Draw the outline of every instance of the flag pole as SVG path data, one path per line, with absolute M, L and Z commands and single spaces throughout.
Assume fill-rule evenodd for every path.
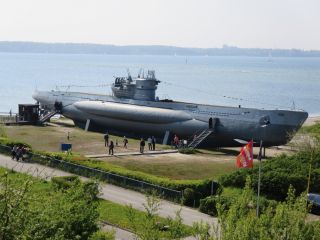
M 311 154 L 309 168 L 308 180 L 307 185 L 307 194 L 309 193 L 310 189 L 311 175 L 312 168 L 313 156 L 313 150 L 312 148 Z
M 258 180 L 258 184 L 257 199 L 257 203 L 256 216 L 259 217 L 259 203 L 260 193 L 261 177 L 261 159 L 262 149 L 262 145 L 263 141 L 261 139 L 260 142 L 260 146 L 258 158 L 259 162 L 259 167 Z

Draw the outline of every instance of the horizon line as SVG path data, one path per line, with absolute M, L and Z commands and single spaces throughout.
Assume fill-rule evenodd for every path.
M 109 43 L 105 43 L 83 42 L 54 42 L 56 41 L 50 42 L 43 41 L 15 40 L 0 40 L 0 43 L 23 43 L 44 44 L 72 44 L 77 45 L 75 44 L 92 45 L 106 46 L 123 47 L 169 47 L 185 49 L 201 49 L 205 50 L 212 49 L 229 49 L 227 48 L 233 49 L 231 48 L 238 49 L 254 49 L 275 50 L 285 50 L 289 51 L 292 50 L 296 50 L 306 52 L 315 52 L 320 51 L 320 49 L 314 49 L 292 48 L 282 48 L 260 47 L 242 47 L 226 44 L 221 45 L 223 46 L 217 47 L 202 47 L 180 46 L 175 45 L 157 44 L 125 44 L 125 45 Z

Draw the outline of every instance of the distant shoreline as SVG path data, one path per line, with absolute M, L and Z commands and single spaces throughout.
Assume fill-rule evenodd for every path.
M 320 50 L 285 49 L 257 48 L 241 48 L 225 45 L 220 48 L 194 48 L 159 45 L 135 45 L 121 46 L 106 44 L 74 43 L 55 43 L 33 42 L 0 41 L 0 53 L 28 53 L 61 54 L 91 54 L 114 55 L 153 55 L 176 56 L 207 56 L 234 57 L 238 56 L 257 57 L 263 57 L 268 58 L 271 63 L 273 58 L 282 57 L 320 57 Z

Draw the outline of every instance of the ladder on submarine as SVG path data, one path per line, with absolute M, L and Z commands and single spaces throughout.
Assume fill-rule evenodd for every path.
M 188 147 L 193 149 L 199 146 L 201 142 L 202 142 L 209 136 L 214 132 L 213 129 L 207 128 L 209 129 L 204 129 L 201 133 L 192 140 L 190 144 L 188 144 Z
M 55 115 L 60 112 L 58 110 L 54 110 L 56 111 L 50 112 L 48 113 L 41 118 L 39 119 L 39 123 L 42 124 L 43 124 L 48 121 Z
M 209 128 L 205 129 L 189 143 L 188 146 L 189 148 L 194 149 L 197 147 L 206 139 L 213 133 L 214 133 L 215 127 L 217 123 L 218 118 L 214 118 L 212 124 L 212 120 L 211 118 L 211 123 L 209 123 Z

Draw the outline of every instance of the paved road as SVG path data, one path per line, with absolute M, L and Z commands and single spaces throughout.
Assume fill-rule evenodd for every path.
M 145 211 L 143 205 L 146 201 L 145 196 L 141 193 L 119 187 L 110 184 L 102 183 L 101 186 L 101 194 L 100 198 L 124 205 L 131 205 L 133 208 Z M 26 173 L 36 177 L 39 177 L 48 180 L 52 177 L 59 176 L 67 176 L 73 174 L 38 164 L 34 163 L 23 163 L 11 160 L 11 158 L 0 154 L 0 166 L 20 172 Z M 161 208 L 158 213 L 161 217 L 174 217 L 176 212 L 181 209 L 181 215 L 184 224 L 191 226 L 193 222 L 197 222 L 202 221 L 210 223 L 215 223 L 217 222 L 216 218 L 213 218 L 208 215 L 199 212 L 199 211 L 163 200 L 161 200 Z

